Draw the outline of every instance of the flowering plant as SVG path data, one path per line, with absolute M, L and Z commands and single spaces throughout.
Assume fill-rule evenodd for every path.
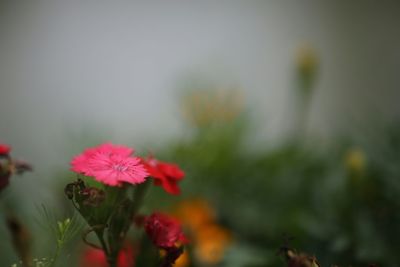
M 160 161 L 152 157 L 142 158 L 133 156 L 134 150 L 128 147 L 106 143 L 95 147 L 86 149 L 83 153 L 74 157 L 71 162 L 71 170 L 78 174 L 78 179 L 74 182 L 67 184 L 65 188 L 65 194 L 72 202 L 74 206 L 88 224 L 89 228 L 83 235 L 84 243 L 99 251 L 87 253 L 98 260 L 107 262 L 109 266 L 125 266 L 124 260 L 132 257 L 132 253 L 127 255 L 133 249 L 127 249 L 125 245 L 129 229 L 138 218 L 143 218 L 138 215 L 139 208 L 152 179 L 155 185 L 161 185 L 167 193 L 175 195 L 180 193 L 178 182 L 184 178 L 184 172 L 176 165 Z M 172 266 L 183 251 L 183 245 L 186 239 L 181 229 L 179 222 L 160 213 L 155 213 L 150 216 L 144 216 L 142 223 L 137 223 L 137 227 L 144 227 L 149 238 L 157 248 L 163 251 L 160 262 L 160 266 Z M 98 243 L 90 242 L 88 236 L 93 232 L 98 239 Z
M 20 258 L 22 263 L 28 266 L 30 259 L 30 237 L 28 232 L 17 217 L 8 210 L 5 213 L 7 227 L 11 235 L 12 244 L 16 252 Z M 10 153 L 12 149 L 9 145 L 0 143 L 0 194 L 8 186 L 10 182 L 10 178 L 15 174 L 20 175 L 27 171 L 32 171 L 32 166 L 28 163 L 11 157 Z

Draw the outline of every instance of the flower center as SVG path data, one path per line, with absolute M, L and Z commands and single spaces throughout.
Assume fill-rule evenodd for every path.
M 127 170 L 128 167 L 120 164 L 114 164 L 112 168 L 116 171 L 122 172 Z

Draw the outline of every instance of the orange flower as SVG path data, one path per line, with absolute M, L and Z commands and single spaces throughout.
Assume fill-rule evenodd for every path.
M 216 219 L 215 213 L 211 206 L 205 201 L 197 198 L 196 200 L 184 201 L 177 206 L 175 213 L 185 227 L 186 227 L 190 230 L 195 258 L 202 263 L 211 265 L 219 263 L 223 258 L 226 250 L 232 241 L 231 232 L 215 223 Z
M 232 241 L 231 235 L 229 231 L 216 224 L 210 224 L 199 229 L 199 230 L 196 234 L 196 242 L 195 253 L 197 257 L 201 262 L 209 264 L 217 264 L 222 260 L 227 247 L 229 246 Z
M 201 227 L 206 224 L 212 223 L 215 219 L 215 215 L 214 211 L 207 202 L 200 199 L 185 201 L 180 203 L 177 207 L 175 213 L 184 226 L 188 227 L 190 230 L 194 232 Z
M 189 254 L 186 249 L 183 254 L 176 260 L 174 267 L 185 267 L 189 266 L 189 262 L 190 262 L 189 258 Z

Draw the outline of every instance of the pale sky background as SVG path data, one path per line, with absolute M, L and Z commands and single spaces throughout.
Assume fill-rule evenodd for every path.
M 317 136 L 325 137 L 367 126 L 371 119 L 382 120 L 399 116 L 400 48 L 400 5 L 398 1 L 170 1 L 12 1 L 0 2 L 0 142 L 10 143 L 14 148 L 14 155 L 28 159 L 36 166 L 35 179 L 16 179 L 15 183 L 31 184 L 48 179 L 47 171 L 58 167 L 67 169 L 71 153 L 80 151 L 69 147 L 73 137 L 90 130 L 113 142 L 134 144 L 143 149 L 141 141 L 153 139 L 156 145 L 180 136 L 186 130 L 180 112 L 178 83 L 189 73 L 198 73 L 222 83 L 234 83 L 240 85 L 246 98 L 246 106 L 254 120 L 256 127 L 253 140 L 256 144 L 278 139 L 291 123 L 290 109 L 293 93 L 293 67 L 297 48 L 305 43 L 313 46 L 320 56 L 321 68 L 311 114 L 310 131 Z

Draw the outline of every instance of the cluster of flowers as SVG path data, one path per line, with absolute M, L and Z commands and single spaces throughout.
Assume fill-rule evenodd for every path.
M 156 186 L 161 186 L 169 194 L 176 195 L 180 193 L 179 182 L 183 179 L 185 174 L 177 165 L 161 161 L 152 156 L 144 158 L 133 156 L 134 149 L 123 146 L 106 143 L 95 147 L 86 149 L 83 153 L 73 158 L 71 162 L 71 170 L 82 176 L 78 180 L 66 186 L 65 193 L 91 228 L 85 234 L 93 233 L 97 236 L 100 245 L 90 243 L 84 235 L 84 241 L 93 248 L 86 253 L 82 266 L 111 266 L 116 266 L 120 267 L 133 266 L 134 258 L 139 257 L 130 246 L 126 246 L 126 236 L 131 224 L 144 228 L 148 238 L 157 249 L 163 251 L 159 265 L 164 267 L 173 266 L 178 257 L 183 253 L 183 246 L 187 241 L 179 222 L 171 217 L 161 213 L 156 212 L 148 216 L 139 215 L 138 210 L 151 179 Z M 93 180 L 98 183 L 90 187 L 88 184 L 93 184 Z M 92 178 L 85 183 L 86 177 Z
M 143 183 L 149 175 L 155 179 L 154 184 L 162 186 L 169 194 L 179 194 L 180 190 L 177 184 L 184 176 L 184 172 L 176 165 L 160 161 L 151 156 L 143 158 L 133 156 L 134 150 L 125 146 L 118 145 L 114 145 L 110 143 L 106 143 L 96 147 L 87 149 L 81 154 L 73 158 L 71 163 L 72 171 L 92 177 L 96 180 L 106 185 L 113 186 L 121 186 L 125 183 L 135 185 Z

